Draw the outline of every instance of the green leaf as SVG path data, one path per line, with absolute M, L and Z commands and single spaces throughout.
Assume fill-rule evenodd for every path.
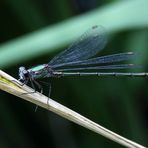
M 23 61 L 45 54 L 52 52 L 59 48 L 71 43 L 74 40 L 81 34 L 91 26 L 96 25 L 101 25 L 107 28 L 107 32 L 115 32 L 128 29 L 134 29 L 139 28 L 148 27 L 148 10 L 147 12 L 148 1 L 146 0 L 132 0 L 130 1 L 120 1 L 113 3 L 111 3 L 107 5 L 97 9 L 90 12 L 73 18 L 66 21 L 60 22 L 60 23 L 34 32 L 5 43 L 0 46 L 0 60 L 1 58 L 0 67 L 3 68 L 18 63 L 21 61 Z

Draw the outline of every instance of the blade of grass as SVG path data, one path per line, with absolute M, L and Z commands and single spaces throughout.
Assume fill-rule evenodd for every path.
M 22 86 L 19 81 L 18 81 L 12 77 L 0 70 L 0 89 L 1 89 L 9 93 L 19 97 L 23 99 L 33 103 L 44 108 L 53 112 L 67 119 L 84 127 L 101 135 L 122 145 L 128 147 L 144 148 L 144 146 L 138 144 L 119 135 L 107 129 L 92 121 L 81 115 L 66 107 L 47 97 L 37 92 L 35 93 L 27 93 L 29 92 L 33 92 L 33 90 L 27 86 L 25 85 Z M 26 94 L 23 94 L 24 93 Z
M 0 46 L 0 60 L 1 58 L 0 67 L 2 68 L 10 66 L 17 63 L 21 61 L 23 61 L 54 51 L 60 47 L 62 47 L 71 42 L 91 26 L 98 24 L 102 25 L 106 28 L 107 28 L 109 33 L 110 32 L 117 31 L 127 29 L 140 28 L 147 27 L 148 25 L 148 13 L 147 9 L 148 1 L 146 0 L 136 0 L 132 1 L 119 1 L 115 3 L 112 3 L 101 8 L 95 10 L 91 12 L 75 17 L 71 19 L 52 26 L 50 26 L 41 30 L 32 33 L 14 40 L 5 43 Z

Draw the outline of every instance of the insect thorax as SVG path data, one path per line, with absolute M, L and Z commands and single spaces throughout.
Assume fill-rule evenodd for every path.
M 35 79 L 49 77 L 51 77 L 52 73 L 52 69 L 46 64 L 41 64 L 43 65 L 40 65 L 33 67 L 29 69 L 28 68 L 28 72 L 29 72 L 31 77 Z

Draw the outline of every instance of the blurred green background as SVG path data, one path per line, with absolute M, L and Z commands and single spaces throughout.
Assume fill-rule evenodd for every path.
M 1 0 L 0 11 L 1 20 L 0 23 L 0 65 L 1 69 L 18 79 L 18 67 L 22 65 L 29 67 L 39 64 L 46 63 L 54 56 L 61 51 L 68 47 L 68 45 L 87 29 L 94 25 L 101 25 L 105 27 L 108 34 L 108 43 L 106 47 L 100 54 L 101 55 L 123 52 L 132 51 L 140 53 L 140 56 L 130 63 L 137 63 L 143 66 L 142 68 L 134 71 L 139 72 L 148 71 L 148 61 L 147 57 L 148 53 L 148 1 L 146 0 L 67 0 Z M 137 78 L 97 77 L 66 77 L 68 78 L 51 79 L 52 85 L 52 93 L 51 98 L 57 101 L 109 129 L 144 146 L 148 146 L 148 95 L 148 89 L 147 78 Z M 19 147 L 24 148 L 29 147 L 34 148 L 41 147 L 64 148 L 78 148 L 83 147 L 87 148 L 110 147 L 123 147 L 107 139 L 56 115 L 41 108 L 34 113 L 35 105 L 20 99 L 4 92 L 0 91 L 0 148 Z M 48 91 L 47 86 L 45 86 L 45 95 Z

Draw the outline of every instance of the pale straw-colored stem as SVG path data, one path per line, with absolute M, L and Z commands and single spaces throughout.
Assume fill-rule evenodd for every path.
M 33 93 L 27 93 L 30 92 L 34 92 L 34 90 L 29 87 L 25 85 L 22 86 L 21 83 L 14 78 L 4 72 L 0 70 L 0 89 L 1 89 L 5 91 L 18 97 L 33 103 L 37 105 L 53 112 L 67 119 L 84 127 L 101 135 L 122 145 L 126 147 L 137 148 L 144 148 L 144 146 L 143 146 L 125 138 L 103 127 L 96 123 L 81 115 L 70 109 L 51 99 L 37 92 Z

